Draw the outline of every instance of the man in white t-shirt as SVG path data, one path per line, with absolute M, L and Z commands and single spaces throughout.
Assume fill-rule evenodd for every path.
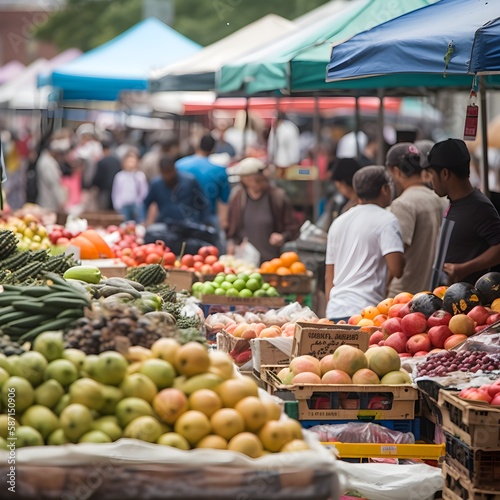
M 391 203 L 391 190 L 390 179 L 384 167 L 370 166 L 361 169 L 353 176 L 353 186 L 361 203 L 334 220 L 329 230 L 326 255 L 325 293 L 329 298 L 326 310 L 326 317 L 334 321 L 346 320 L 352 315 L 359 314 L 364 307 L 377 304 L 386 297 L 388 271 L 391 276 L 401 277 L 404 267 L 404 249 L 399 222 L 395 216 L 385 209 Z
M 292 121 L 288 120 L 284 114 L 280 113 L 278 116 L 275 129 L 271 129 L 268 146 L 268 153 L 269 161 L 280 168 L 286 168 L 300 163 L 300 133 L 298 128 Z

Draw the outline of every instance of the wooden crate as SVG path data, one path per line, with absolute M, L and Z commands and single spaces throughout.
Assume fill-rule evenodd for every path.
M 221 305 L 234 306 L 238 305 L 255 306 L 260 306 L 274 308 L 279 308 L 285 306 L 285 300 L 281 297 L 250 297 L 246 298 L 242 297 L 228 297 L 211 294 L 209 295 L 202 295 L 200 298 L 202 304 L 211 305 Z
M 474 404 L 458 398 L 456 394 L 449 391 L 441 390 L 439 393 L 439 405 L 442 416 L 442 426 L 444 430 L 450 434 L 459 438 L 468 446 L 482 448 L 500 448 L 500 410 L 484 405 Z
M 191 291 L 192 284 L 198 279 L 195 272 L 177 269 L 167 269 L 167 277 L 164 282 L 168 284 L 172 287 L 175 287 L 177 291 L 186 290 Z
M 263 280 L 275 288 L 281 294 L 310 294 L 313 290 L 313 273 L 309 271 L 305 274 L 300 274 L 282 275 L 271 273 L 262 273 L 261 275 Z
M 443 464 L 444 487 L 442 491 L 442 498 L 445 500 L 500 500 L 500 488 L 497 487 L 497 490 L 489 490 L 482 488 L 474 488 L 470 480 L 467 479 L 462 473 L 446 463 Z
M 409 385 L 361 385 L 305 384 L 284 386 L 276 375 L 282 366 L 261 366 L 261 379 L 266 383 L 266 388 L 270 393 L 283 392 L 289 393 L 298 403 L 299 420 L 410 420 L 415 418 L 417 404 L 419 397 L 418 390 Z

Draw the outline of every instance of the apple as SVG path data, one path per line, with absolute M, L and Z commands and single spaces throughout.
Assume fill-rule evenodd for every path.
M 204 263 L 204 257 L 198 254 L 196 255 L 194 255 L 193 258 L 194 262 L 199 262 Z
M 214 274 L 217 274 L 221 272 L 224 272 L 225 266 L 221 262 L 217 261 L 212 265 L 212 269 Z
M 388 313 L 388 317 L 390 318 L 394 317 L 398 317 L 399 312 L 402 307 L 403 309 L 404 304 L 400 303 L 396 304 L 394 304 L 389 308 Z
M 163 261 L 164 265 L 169 265 L 173 266 L 175 262 L 176 258 L 176 255 L 172 252 L 165 252 L 163 256 Z
M 408 338 L 403 332 L 397 332 L 390 335 L 385 341 L 385 346 L 389 346 L 396 350 L 396 352 L 401 353 L 406 352 L 406 346 Z
M 209 275 L 213 274 L 213 269 L 211 265 L 207 264 L 203 264 L 201 268 L 200 267 L 200 272 L 203 274 Z
M 208 246 L 203 246 L 205 247 L 201 247 L 198 251 L 198 255 L 202 256 L 203 258 L 204 259 L 210 255 L 211 255 L 210 251 Z
M 402 318 L 401 327 L 403 333 L 408 337 L 422 333 L 426 331 L 427 327 L 427 319 L 424 314 L 417 312 L 413 313 L 410 313 Z
M 475 327 L 475 333 L 479 333 L 480 332 L 489 326 L 490 325 L 484 324 L 486 325 L 480 325 Z
M 428 352 L 431 348 L 431 342 L 427 334 L 421 333 L 412 336 L 408 339 L 406 347 L 407 351 L 414 355 L 420 351 L 424 351 Z
M 405 352 L 403 353 L 398 353 L 399 357 L 402 358 L 410 358 L 413 356 L 409 353 Z
M 428 331 L 428 336 L 430 340 L 432 345 L 439 348 L 443 348 L 446 340 L 454 334 L 451 331 L 448 326 L 444 325 L 435 326 L 431 327 Z
M 396 332 L 401 331 L 401 318 L 397 317 L 393 317 L 388 319 L 381 325 L 380 329 L 390 335 Z
M 55 244 L 59 246 L 65 246 L 69 245 L 70 241 L 68 238 L 64 237 L 60 237 L 56 240 Z
M 484 391 L 479 388 L 471 388 L 469 392 L 466 395 L 462 395 L 462 391 L 458 396 L 463 397 L 469 400 L 480 401 L 484 401 L 488 403 L 492 402 L 492 397 L 487 393 L 489 392 Z
M 383 341 L 387 338 L 387 334 L 379 330 L 375 332 L 370 336 L 369 345 L 377 344 L 381 341 Z
M 205 259 L 205 263 L 209 265 L 213 265 L 219 259 L 214 255 L 208 255 Z
M 398 312 L 398 317 L 403 318 L 409 314 L 410 314 L 411 310 L 410 309 L 410 302 L 408 302 L 402 305 L 404 306 L 400 308 Z
M 427 351 L 419 351 L 415 353 L 414 356 L 414 357 L 425 356 L 426 356 L 430 353 Z
M 444 310 L 437 310 L 427 319 L 427 323 L 430 328 L 443 325 L 448 326 L 450 320 L 451 320 L 452 316 L 450 313 Z
M 449 350 L 466 340 L 468 338 L 466 335 L 460 334 L 454 334 L 449 337 L 449 338 L 445 340 L 444 345 L 444 349 Z
M 500 313 L 496 313 L 491 315 L 487 318 L 486 323 L 487 325 L 491 325 L 491 324 L 495 323 L 500 320 Z
M 194 260 L 193 255 L 189 254 L 184 254 L 186 255 L 183 255 L 180 261 L 182 265 L 184 265 L 188 267 L 192 267 L 193 266 L 195 261 Z
M 490 402 L 490 405 L 496 406 L 500 406 L 500 393 L 497 393 L 492 399 Z
M 386 346 L 385 345 L 385 340 L 382 340 L 380 341 L 376 344 L 380 347 Z
M 197 271 L 201 272 L 201 268 L 204 266 L 203 262 L 196 261 L 193 266 L 194 270 Z
M 496 394 L 500 393 L 500 379 L 493 384 L 485 387 L 488 387 L 488 392 L 491 397 L 495 397 L 496 395 Z
M 479 305 L 477 306 L 476 306 L 467 313 L 467 317 L 468 316 L 474 320 L 477 325 L 483 325 L 485 324 L 487 319 L 491 314 L 485 307 Z

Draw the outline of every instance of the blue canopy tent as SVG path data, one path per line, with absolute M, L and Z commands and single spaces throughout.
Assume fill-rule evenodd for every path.
M 43 79 L 40 83 L 49 85 L 61 89 L 63 101 L 91 100 L 102 101 L 116 101 L 121 91 L 146 91 L 148 87 L 148 76 L 151 71 L 179 61 L 189 57 L 201 50 L 201 46 L 190 40 L 155 18 L 149 18 L 139 23 L 112 40 L 55 69 L 48 78 Z
M 443 88 L 471 89 L 476 86 L 475 73 L 479 67 L 486 73 L 485 63 L 500 66 L 498 55 L 499 37 L 496 43 L 491 44 L 491 34 L 495 32 L 496 21 L 500 16 L 500 3 L 489 0 L 441 0 L 436 3 L 404 15 L 357 35 L 346 41 L 333 47 L 330 63 L 327 67 L 327 79 L 333 89 L 348 86 L 360 92 L 373 89 L 416 88 L 430 89 Z M 500 75 L 481 76 L 481 121 L 483 140 L 483 181 L 487 193 L 487 146 L 486 87 L 500 87 Z M 487 45 L 495 47 L 487 60 L 482 50 Z M 476 42 L 476 35 L 481 33 L 483 37 Z
M 469 68 L 472 73 L 479 74 L 500 73 L 500 18 L 497 18 L 484 25 L 476 31 Z

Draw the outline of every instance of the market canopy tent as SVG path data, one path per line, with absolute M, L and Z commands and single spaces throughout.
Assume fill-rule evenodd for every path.
M 500 73 L 500 19 L 494 19 L 483 26 L 476 31 L 469 68 L 471 72 L 481 74 L 496 73 Z
M 155 18 L 150 18 L 141 22 L 107 43 L 82 55 L 77 59 L 54 70 L 51 75 L 50 84 L 61 89 L 63 100 L 68 101 L 82 100 L 115 101 L 122 91 L 146 91 L 148 75 L 153 70 L 189 57 L 200 50 L 201 46 L 190 40 Z
M 355 89 L 410 87 L 438 88 L 443 87 L 471 88 L 475 69 L 470 66 L 476 32 L 492 20 L 500 17 L 500 3 L 489 0 L 441 0 L 436 3 L 387 22 L 355 36 L 348 40 L 333 47 L 330 62 L 327 68 L 327 81 L 331 83 L 329 88 L 349 87 Z M 498 68 L 499 38 L 497 38 L 496 53 L 492 52 L 491 61 L 495 61 Z M 488 85 L 500 85 L 500 77 L 488 77 Z M 476 49 L 475 56 L 479 68 L 483 58 Z M 449 63 L 445 65 L 445 56 Z
M 268 46 L 248 54 L 229 64 L 224 65 L 221 69 L 217 90 L 220 94 L 243 93 L 250 95 L 263 92 L 302 93 L 329 89 L 324 79 L 326 65 L 330 59 L 332 43 L 341 41 L 390 19 L 435 2 L 435 0 L 400 0 L 390 3 L 385 0 L 360 0 L 348 1 L 341 0 L 327 4 L 296 20 L 296 29 Z
M 216 75 L 223 64 L 240 56 L 249 51 L 268 44 L 279 37 L 293 30 L 294 23 L 274 14 L 270 14 L 246 26 L 232 34 L 204 48 L 187 60 L 166 67 L 152 73 L 150 79 L 150 90 L 154 92 L 163 91 L 205 91 L 214 90 Z

